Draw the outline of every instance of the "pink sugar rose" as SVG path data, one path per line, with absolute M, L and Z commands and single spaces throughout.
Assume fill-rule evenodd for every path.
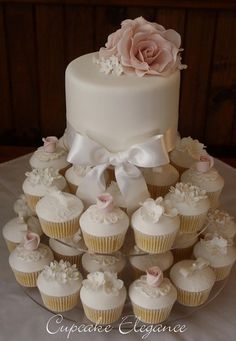
M 214 163 L 214 158 L 212 157 L 208 154 L 200 156 L 200 160 L 195 164 L 196 166 L 197 171 L 204 173 L 208 171 L 213 167 Z
M 166 30 L 163 26 L 146 21 L 143 17 L 139 17 L 133 20 L 126 20 L 121 23 L 121 28 L 109 36 L 107 42 L 104 47 L 99 50 L 99 59 L 107 59 L 113 56 L 118 57 L 119 61 L 123 68 L 124 73 L 135 73 L 139 76 L 144 76 L 145 74 L 166 76 L 177 69 L 185 68 L 185 66 L 181 65 L 181 58 L 179 54 L 180 51 L 181 39 L 180 35 L 175 31 L 171 29 Z
M 153 267 L 148 268 L 146 272 L 147 276 L 146 278 L 147 282 L 150 286 L 159 287 L 163 280 L 163 273 L 159 267 L 157 266 L 153 266 Z
M 25 249 L 31 251 L 36 250 L 38 247 L 40 242 L 40 238 L 38 234 L 32 232 L 28 232 L 24 238 L 24 244 L 23 244 Z
M 108 193 L 105 193 L 97 197 L 97 205 L 99 208 L 100 209 L 107 213 L 113 211 L 114 207 L 114 201 L 112 196 Z

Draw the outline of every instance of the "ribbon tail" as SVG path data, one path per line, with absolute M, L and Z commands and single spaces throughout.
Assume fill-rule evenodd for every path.
M 95 167 L 89 171 L 81 181 L 81 182 L 78 187 L 76 194 L 83 202 L 85 204 L 85 208 L 92 204 L 96 203 L 97 196 L 98 196 L 105 192 L 106 188 L 106 185 L 104 172 L 108 166 L 108 164 L 103 164 Z
M 122 194 L 127 205 L 128 210 L 129 214 L 139 207 L 140 203 L 146 200 L 150 195 L 144 178 L 141 171 L 135 166 L 129 163 L 125 163 L 115 167 L 115 174 L 118 185 Z

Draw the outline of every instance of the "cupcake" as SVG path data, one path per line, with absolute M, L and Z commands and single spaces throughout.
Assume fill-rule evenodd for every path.
M 208 234 L 196 244 L 193 252 L 195 257 L 202 257 L 208 261 L 211 267 L 214 271 L 216 275 L 216 279 L 217 281 L 225 279 L 230 273 L 232 267 L 236 260 L 236 250 L 233 245 L 232 240 L 228 240 L 221 236 L 216 234 Z
M 185 137 L 177 141 L 175 149 L 172 149 L 174 150 L 170 152 L 170 160 L 172 165 L 178 170 L 180 175 L 186 170 L 192 166 L 196 161 L 200 160 L 200 156 L 205 154 L 207 152 L 204 150 L 205 146 L 196 139 L 192 139 L 191 137 Z
M 44 268 L 44 266 L 49 264 L 53 259 L 53 253 L 47 245 L 40 243 L 40 237 L 36 234 L 32 232 L 28 232 L 24 238 L 23 242 L 16 247 L 11 253 L 9 257 L 9 263 L 12 270 L 18 283 L 26 287 L 36 287 L 37 278 L 40 273 Z
M 117 278 L 117 274 L 108 271 L 102 272 L 98 272 L 100 271 L 88 274 L 87 279 L 83 280 L 82 287 L 80 293 L 80 297 L 86 317 L 94 323 L 99 324 L 110 324 L 114 322 L 120 318 L 124 305 L 126 298 L 126 290 L 123 281 Z
M 224 179 L 213 166 L 214 162 L 214 159 L 208 155 L 204 155 L 206 156 L 201 156 L 199 161 L 194 164 L 191 168 L 183 173 L 180 180 L 184 183 L 191 183 L 196 186 L 205 191 L 208 196 L 210 203 L 211 208 L 217 208 L 219 205 L 219 198 L 221 193 L 224 186 Z
M 205 191 L 200 189 L 200 188 L 189 183 L 185 184 L 181 183 L 177 183 L 175 187 L 171 187 L 169 193 L 165 197 L 166 199 L 171 201 L 172 205 L 178 210 L 180 217 L 180 231 L 187 233 L 193 233 L 201 230 L 205 222 L 208 210 L 210 207 L 210 203 Z
M 68 311 L 74 308 L 77 304 L 79 300 L 79 294 L 82 282 L 82 276 L 76 267 L 76 264 L 72 265 L 68 262 L 65 262 L 61 259 L 60 262 L 54 261 L 44 268 L 38 277 L 37 282 L 37 286 L 40 292 L 45 307 L 54 312 L 61 312 Z
M 83 204 L 81 200 L 75 196 L 75 195 L 58 191 L 52 191 L 39 200 L 36 206 L 36 212 L 39 218 L 43 231 L 48 237 L 61 239 L 62 238 L 66 238 L 74 235 L 78 231 L 79 227 L 79 218 L 83 210 Z
M 72 194 L 76 194 L 77 189 L 80 184 L 81 180 L 83 180 L 84 176 L 91 170 L 91 167 L 87 166 L 84 166 L 74 165 L 68 169 L 67 170 L 65 174 L 65 177 L 67 181 L 70 191 Z
M 139 209 L 134 212 L 131 219 L 131 225 L 134 230 L 135 242 L 138 247 L 142 250 L 151 253 L 163 253 L 171 249 L 176 236 L 179 230 L 180 221 L 177 210 L 167 205 L 166 200 L 165 202 L 161 196 L 155 200 L 150 198 L 149 198 L 144 201 Z
M 160 167 L 152 168 L 147 168 L 143 170 L 144 177 L 146 181 L 148 188 L 149 192 L 151 195 L 151 197 L 155 199 L 160 196 L 163 196 L 167 194 L 170 187 L 173 186 L 178 182 L 179 178 L 179 174 L 177 170 L 170 164 L 166 164 L 166 165 Z
M 131 264 L 132 274 L 134 279 L 136 279 L 143 275 L 145 275 L 147 269 L 154 266 L 158 266 L 163 272 L 167 271 L 172 265 L 174 260 L 173 255 L 171 251 L 169 251 L 159 254 L 146 254 L 142 251 L 136 246 L 135 246 L 133 251 L 129 257 L 129 263 Z
M 227 212 L 217 209 L 210 209 L 207 216 L 206 223 L 206 229 L 204 229 L 203 233 L 204 235 L 208 233 L 213 233 L 215 232 L 229 239 L 233 239 L 235 237 L 236 233 L 236 223 L 233 217 L 228 214 Z
M 61 240 L 50 238 L 49 241 L 49 245 L 53 252 L 55 260 L 60 261 L 61 259 L 65 261 L 69 261 L 71 265 L 76 264 L 77 267 L 79 267 L 82 254 L 83 254 L 83 245 L 80 230 L 78 230 L 73 236 L 65 238 L 59 239 Z
M 34 211 L 30 208 L 27 202 L 27 200 L 25 194 L 21 194 L 18 198 L 14 203 L 13 208 L 14 212 L 24 218 L 27 219 L 33 215 L 34 215 Z
M 35 151 L 30 159 L 30 164 L 33 170 L 34 169 L 52 168 L 55 170 L 57 170 L 63 175 L 68 167 L 70 167 L 70 163 L 67 160 L 67 152 L 59 145 L 58 140 L 55 136 L 48 136 L 50 137 L 43 138 L 44 145 L 40 147 Z
M 131 302 L 134 314 L 140 320 L 145 323 L 156 324 L 163 322 L 167 319 L 175 302 L 177 298 L 177 291 L 168 278 L 163 278 L 163 274 L 159 267 L 155 266 L 147 269 L 146 275 L 142 276 L 131 284 L 129 288 L 129 295 Z
M 86 245 L 90 252 L 107 253 L 111 253 L 117 251 L 122 247 L 124 240 L 129 224 L 129 219 L 126 213 L 119 208 L 115 206 L 112 196 L 108 193 L 105 193 L 97 197 L 97 204 L 90 206 L 81 216 L 80 220 L 80 224 L 84 240 Z
M 209 267 L 209 263 L 201 258 L 196 259 L 198 260 L 183 260 L 175 264 L 171 269 L 170 274 L 170 278 L 173 283 L 177 289 L 177 301 L 181 304 L 187 306 L 198 306 L 204 303 L 208 298 L 211 290 L 216 280 L 216 276 L 213 270 Z
M 124 269 L 126 264 L 126 260 L 124 255 L 120 252 L 119 251 L 111 255 L 102 255 L 92 254 L 87 252 L 83 254 L 81 262 L 82 262 L 82 266 L 86 274 L 98 271 L 103 272 L 107 271 L 117 273 L 118 277 L 122 277 L 122 272 Z
M 23 191 L 25 194 L 28 205 L 31 210 L 35 212 L 35 207 L 38 201 L 44 196 L 52 190 L 52 188 L 56 188 L 59 190 L 65 190 L 67 185 L 65 178 L 56 171 L 51 168 L 46 168 L 44 169 L 34 169 L 30 172 L 26 172 L 26 178 L 22 185 Z
M 198 235 L 196 232 L 192 233 L 187 233 L 179 232 L 174 242 L 172 251 L 174 256 L 175 262 L 185 259 L 187 259 L 191 258 L 193 250 L 193 246 L 197 243 L 198 239 Z
M 23 217 L 20 216 L 12 219 L 6 223 L 3 227 L 2 231 L 3 237 L 6 243 L 9 252 L 11 252 L 22 242 L 28 231 L 28 227 Z
M 107 187 L 106 192 L 110 194 L 113 198 L 115 205 L 119 207 L 127 213 L 127 204 L 124 197 L 121 192 L 118 186 L 117 182 L 113 181 L 111 181 L 110 185 Z

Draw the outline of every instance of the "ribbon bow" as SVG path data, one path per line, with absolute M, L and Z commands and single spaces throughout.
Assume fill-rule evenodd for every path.
M 157 135 L 142 143 L 131 146 L 128 150 L 116 153 L 112 153 L 104 147 L 87 136 L 76 133 L 74 136 L 70 151 L 67 160 L 71 163 L 77 165 L 94 167 L 87 174 L 80 183 L 77 194 L 84 200 L 88 199 L 89 192 L 93 194 L 93 199 L 90 197 L 94 202 L 94 197 L 100 195 L 105 191 L 106 187 L 104 176 L 104 172 L 110 165 L 114 166 L 117 183 L 129 209 L 133 209 L 138 207 L 139 203 L 150 197 L 145 180 L 141 172 L 137 167 L 149 168 L 160 166 L 169 163 L 169 159 L 165 144 L 163 135 Z M 86 198 L 83 197 L 86 192 Z

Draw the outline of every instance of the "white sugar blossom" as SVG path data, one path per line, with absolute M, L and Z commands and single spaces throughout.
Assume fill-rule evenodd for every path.
M 54 180 L 59 179 L 62 177 L 59 173 L 58 170 L 54 170 L 53 168 L 46 168 L 42 169 L 34 169 L 30 172 L 26 172 L 26 176 L 32 185 L 35 185 L 42 184 L 46 186 L 50 186 L 53 184 Z
M 28 205 L 26 199 L 26 197 L 23 193 L 15 202 L 13 208 L 15 213 L 16 213 L 20 216 L 27 219 L 28 218 L 34 214 L 33 212 Z
M 176 150 L 183 152 L 186 152 L 195 159 L 198 160 L 199 160 L 201 155 L 204 154 L 205 151 L 204 150 L 205 146 L 196 139 L 192 139 L 191 137 L 185 137 L 177 141 L 176 148 Z
M 232 245 L 232 240 L 224 238 L 224 237 L 216 233 L 211 234 L 209 233 L 207 234 L 206 234 L 204 239 L 201 239 L 201 243 L 203 244 L 208 248 L 215 254 L 220 254 L 224 255 L 227 254 L 228 247 L 231 245 Z
M 157 223 L 163 215 L 171 217 L 177 216 L 178 212 L 175 208 L 173 208 L 171 203 L 169 200 L 165 200 L 161 197 L 159 197 L 155 200 L 151 198 L 146 199 L 142 204 L 141 209 L 141 215 L 146 218 L 147 216 L 152 222 Z
M 62 284 L 66 283 L 73 280 L 78 280 L 80 276 L 78 269 L 76 268 L 76 264 L 71 265 L 70 263 L 66 261 L 60 260 L 60 262 L 55 261 L 51 262 L 49 266 L 45 266 L 44 270 L 43 271 L 43 276 L 48 280 L 55 281 Z
M 117 278 L 117 274 L 112 272 L 107 271 L 103 272 L 98 271 L 88 274 L 87 279 L 83 280 L 83 283 L 84 287 L 90 290 L 95 290 L 100 289 L 105 293 L 109 295 L 118 295 L 120 290 L 123 288 L 123 281 Z
M 113 56 L 110 57 L 106 59 L 102 58 L 98 59 L 94 59 L 94 61 L 95 63 L 100 65 L 100 72 L 102 72 L 106 74 L 107 75 L 111 73 L 116 75 L 119 76 L 122 74 L 123 74 L 123 68 L 118 58 L 119 57 Z
M 191 204 L 197 203 L 199 201 L 203 199 L 207 199 L 206 191 L 199 188 L 200 187 L 195 186 L 190 183 L 184 183 L 180 182 L 175 185 L 175 187 L 172 186 L 169 191 L 172 199 L 172 198 L 178 202 L 185 202 Z

